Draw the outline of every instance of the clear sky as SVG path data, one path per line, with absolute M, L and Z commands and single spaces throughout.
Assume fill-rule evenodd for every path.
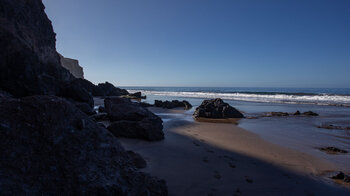
M 46 12 L 53 23 L 54 29 L 57 34 L 57 50 L 66 57 L 78 59 L 83 67 L 86 78 L 95 83 L 109 81 L 118 86 L 206 86 L 243 87 L 350 87 L 350 0 L 344 0 L 180 0 L 44 0 Z

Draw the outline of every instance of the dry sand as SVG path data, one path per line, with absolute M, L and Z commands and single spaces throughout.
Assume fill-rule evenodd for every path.
M 159 109 L 151 109 L 157 113 L 172 113 L 177 114 L 164 122 L 165 140 L 157 142 L 151 142 L 129 139 L 119 139 L 125 148 L 139 153 L 147 160 L 148 166 L 143 170 L 166 180 L 169 190 L 169 195 L 193 196 L 198 195 L 350 195 L 350 190 L 334 184 L 329 179 L 318 177 L 325 172 L 338 169 L 331 164 L 306 154 L 282 147 L 265 141 L 255 134 L 240 128 L 233 124 L 222 123 L 192 122 L 183 120 L 176 116 L 184 112 L 179 110 L 164 110 Z

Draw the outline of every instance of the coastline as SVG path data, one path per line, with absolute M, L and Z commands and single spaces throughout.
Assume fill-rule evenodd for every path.
M 164 120 L 165 141 L 151 143 L 132 139 L 119 138 L 119 140 L 126 149 L 135 151 L 143 156 L 148 163 L 148 167 L 142 170 L 158 177 L 166 180 L 169 190 L 169 195 L 229 195 L 249 194 L 272 195 L 299 195 L 303 194 L 324 195 L 337 193 L 338 195 L 349 194 L 350 190 L 335 185 L 332 180 L 320 176 L 328 172 L 339 169 L 332 164 L 307 154 L 293 150 L 265 141 L 255 134 L 233 124 L 221 123 L 193 122 L 180 118 L 184 114 L 183 110 L 174 109 L 170 110 L 157 108 L 149 108 L 153 112 L 160 115 Z

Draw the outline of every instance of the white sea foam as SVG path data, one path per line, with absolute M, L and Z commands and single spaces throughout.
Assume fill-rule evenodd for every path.
M 230 100 L 248 101 L 255 102 L 281 103 L 291 103 L 308 104 L 329 105 L 333 105 L 350 106 L 350 96 L 346 95 L 330 95 L 326 94 L 304 95 L 279 94 L 270 94 L 238 93 L 226 93 L 204 92 L 182 92 L 160 91 L 136 90 L 128 90 L 131 92 L 135 92 L 140 91 L 146 95 L 151 95 L 173 97 L 178 97 L 201 98 L 220 98 Z

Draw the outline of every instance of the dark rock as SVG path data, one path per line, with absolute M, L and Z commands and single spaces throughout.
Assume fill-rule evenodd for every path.
M 108 128 L 115 136 L 121 137 L 125 137 L 138 138 L 152 141 L 156 140 L 160 140 L 164 138 L 164 134 L 162 130 L 163 129 L 162 120 L 157 116 L 145 108 L 140 106 L 138 103 L 132 103 L 129 99 L 116 97 L 109 97 L 104 100 L 106 111 L 108 114 L 109 119 L 113 122 Z
M 323 147 L 325 148 L 320 148 L 320 150 L 325 152 L 329 154 L 346 153 L 348 152 L 345 150 L 344 150 L 334 147 Z
M 161 119 L 153 119 L 145 118 L 145 119 L 138 121 L 123 120 L 112 122 L 110 126 L 106 128 L 117 137 L 135 138 L 142 139 L 150 141 L 155 141 L 164 139 L 164 134 L 162 130 L 163 127 L 161 123 Z
M 188 110 L 192 108 L 192 106 L 188 101 L 184 100 L 182 102 L 184 105 L 184 109 L 187 110 Z
M 299 110 L 298 110 L 293 114 L 296 115 L 301 115 L 301 114 Z
M 111 121 L 125 120 L 138 121 L 143 119 L 147 117 L 148 118 L 156 118 L 154 119 L 160 118 L 151 112 L 145 108 L 141 107 L 140 104 L 132 102 L 128 99 L 127 98 L 113 97 L 109 97 L 104 100 L 104 102 L 106 111 Z
M 138 171 L 135 167 L 133 162 L 115 137 L 108 131 L 97 124 L 72 104 L 63 99 L 52 96 L 37 96 L 21 99 L 4 98 L 0 100 L 0 179 L 0 189 L 2 195 L 120 195 L 124 196 L 149 195 L 168 195 L 165 182 Z
M 39 94 L 57 94 L 62 86 L 74 79 L 70 72 L 61 66 L 60 59 L 55 47 L 55 35 L 50 21 L 44 11 L 44 6 L 41 0 L 1 0 L 0 3 L 0 75 L 0 89 L 4 90 L 17 97 Z
M 129 96 L 133 96 L 139 98 L 141 98 L 142 94 L 141 96 L 141 92 L 134 92 L 136 93 L 129 94 Z
M 104 123 L 100 122 L 97 122 L 98 125 L 104 128 L 107 128 Z
M 98 87 L 101 89 L 105 96 L 116 96 L 127 95 L 129 94 L 127 90 L 118 88 L 116 87 L 112 84 L 108 82 L 104 82 L 106 83 L 102 83 L 98 84 Z
M 160 107 L 170 109 L 176 108 L 178 107 L 182 107 L 187 110 L 192 108 L 192 106 L 189 102 L 184 100 L 185 101 L 172 100 L 174 101 L 164 101 L 164 102 L 160 100 L 155 100 L 154 106 L 156 107 Z
M 142 99 L 146 99 L 146 96 L 142 96 L 141 92 L 134 92 L 136 93 L 132 93 L 128 95 L 129 97 L 133 98 Z
M 343 172 L 338 172 L 336 175 L 331 177 L 333 179 L 342 179 L 340 180 L 344 179 L 345 175 Z
M 144 102 L 140 102 L 139 105 L 142 107 L 153 107 L 154 105 Z
M 339 130 L 350 130 L 350 127 L 337 126 L 330 124 L 332 125 L 325 125 L 318 126 L 316 127 L 326 129 Z
M 81 88 L 85 89 L 90 95 L 95 96 L 103 96 L 105 95 L 103 91 L 96 85 L 95 85 L 89 81 L 85 79 L 79 78 L 74 80 L 69 84 L 80 87 Z
M 349 183 L 350 181 L 350 176 L 349 175 L 345 175 L 343 181 L 347 183 Z
M 104 107 L 103 106 L 99 106 L 98 108 L 98 112 L 101 113 L 105 113 L 106 111 Z
M 243 114 L 241 113 L 233 107 L 226 103 L 222 100 L 218 98 L 219 99 L 204 100 L 200 106 L 196 108 L 196 110 L 193 115 L 196 118 L 200 118 L 198 117 L 205 118 L 214 118 L 218 119 L 223 118 L 244 118 Z
M 270 112 L 265 115 L 267 117 L 276 117 L 289 116 L 289 113 L 283 112 Z
M 93 107 L 94 103 L 93 97 L 92 96 L 86 89 L 82 87 L 79 83 L 74 82 L 72 83 L 71 83 L 61 90 L 60 96 L 71 99 L 78 102 L 82 102 L 86 103 L 92 107 Z M 81 80 L 83 80 L 82 78 Z
M 86 103 L 77 103 L 75 104 L 77 108 L 78 108 L 83 112 L 88 115 L 93 115 L 97 113 Z
M 99 113 L 92 116 L 93 117 L 95 121 L 99 121 L 108 120 L 108 114 L 106 113 Z
M 131 160 L 135 167 L 140 169 L 148 167 L 147 166 L 147 164 L 145 160 L 138 154 L 132 151 L 126 151 L 126 152 Z
M 311 111 L 306 111 L 308 112 L 304 112 L 303 115 L 308 116 L 320 116 L 316 113 Z

